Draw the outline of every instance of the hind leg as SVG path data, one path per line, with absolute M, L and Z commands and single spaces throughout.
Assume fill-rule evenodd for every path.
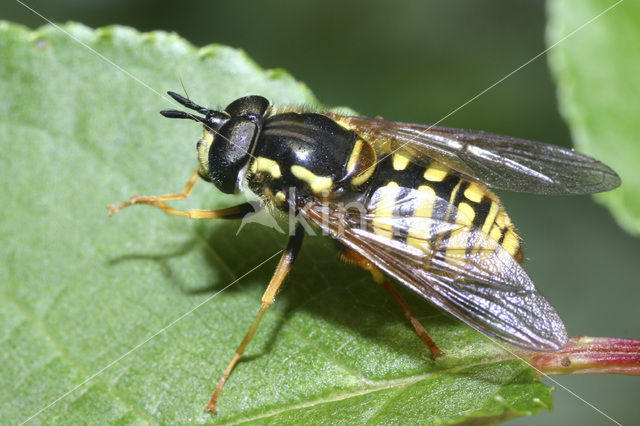
M 409 321 L 418 335 L 425 343 L 429 347 L 431 359 L 435 359 L 438 356 L 444 354 L 439 348 L 416 317 L 404 299 L 402 298 L 393 285 L 384 275 L 381 270 L 371 263 L 368 259 L 351 249 L 343 247 L 342 252 L 343 259 L 348 262 L 356 264 L 366 270 L 370 271 L 373 277 L 374 281 L 381 285 L 399 307 L 405 316 Z

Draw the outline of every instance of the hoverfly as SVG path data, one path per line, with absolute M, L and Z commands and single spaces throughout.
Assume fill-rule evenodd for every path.
M 130 201 L 108 207 L 112 214 L 132 204 L 150 204 L 170 214 L 197 219 L 214 218 L 240 218 L 255 210 L 249 203 L 218 210 L 175 210 L 166 201 L 187 198 L 198 178 L 213 184 L 224 193 L 239 193 L 247 187 L 275 209 L 294 212 L 335 238 L 344 259 L 370 271 L 374 278 L 392 297 L 429 348 L 432 358 L 442 353 L 385 276 L 389 276 L 447 312 L 480 331 L 517 346 L 536 351 L 557 351 L 568 342 L 565 326 L 556 311 L 537 290 L 521 265 L 523 256 L 518 235 L 498 198 L 489 188 L 544 194 L 587 194 L 610 190 L 621 184 L 618 175 L 608 166 L 586 155 L 556 146 L 476 131 L 404 123 L 324 112 L 312 112 L 295 109 L 276 109 L 263 96 L 248 96 L 235 100 L 222 111 L 207 109 L 176 93 L 168 92 L 174 100 L 201 115 L 175 110 L 160 111 L 164 117 L 196 120 L 204 125 L 203 136 L 197 143 L 199 165 L 181 193 L 157 196 L 133 196 Z M 252 338 L 266 309 L 271 305 L 300 248 L 305 229 L 297 223 L 265 293 L 257 317 L 221 377 L 206 410 L 216 412 L 217 399 L 232 370 Z

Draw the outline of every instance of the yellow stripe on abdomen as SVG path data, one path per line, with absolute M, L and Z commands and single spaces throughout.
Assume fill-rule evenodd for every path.
M 380 194 L 375 204 L 373 224 L 374 232 L 378 235 L 388 238 L 392 238 L 393 234 L 392 217 L 394 213 L 396 200 L 400 189 L 398 183 L 391 181 L 384 186 L 379 188 L 376 192 Z
M 516 258 L 520 262 L 522 259 L 522 254 L 520 244 L 520 239 L 515 231 L 514 226 L 506 212 L 501 208 L 499 213 L 496 218 L 494 226 L 498 226 L 501 231 L 501 236 L 497 241 L 501 243 L 502 247 L 511 255 Z
M 436 196 L 434 189 L 427 185 L 420 185 L 418 189 L 419 194 L 416 194 L 414 211 L 410 227 L 407 234 L 406 242 L 407 244 L 420 249 L 427 253 L 430 252 L 431 224 L 431 220 L 424 220 L 432 217 Z
M 498 243 L 512 256 L 521 263 L 523 257 L 520 243 L 520 239 L 515 231 L 513 226 L 509 220 L 508 224 L 502 228 L 497 220 L 492 226 L 489 236 Z M 506 216 L 506 214 L 503 210 L 501 213 Z M 505 223 L 502 219 L 500 222 Z M 507 216 L 506 220 L 508 220 Z
M 435 162 L 429 166 L 424 172 L 423 176 L 427 181 L 436 182 L 440 182 L 444 180 L 449 174 L 450 169 L 439 163 Z
M 448 239 L 448 243 L 446 251 L 446 256 L 447 262 L 454 264 L 463 262 L 469 248 L 469 242 L 468 238 L 470 234 L 470 230 L 476 213 L 472 206 L 465 202 L 460 202 L 457 208 L 455 223 L 461 227 L 452 231 Z
M 480 203 L 485 196 L 487 196 L 487 191 L 482 188 L 474 183 L 470 183 L 464 193 L 465 197 L 471 201 L 476 203 Z
M 520 261 L 522 259 L 518 259 L 518 254 L 520 251 L 520 243 L 519 239 L 517 235 L 513 229 L 507 229 L 504 236 L 502 243 L 503 248 L 510 254 L 514 257 Z
M 406 169 L 410 162 L 410 158 L 407 156 L 399 152 L 397 152 L 392 155 L 392 165 L 395 171 L 402 171 Z
M 489 212 L 482 227 L 482 231 L 486 234 L 489 234 L 495 222 L 495 220 L 500 210 L 500 205 L 494 201 L 489 208 Z

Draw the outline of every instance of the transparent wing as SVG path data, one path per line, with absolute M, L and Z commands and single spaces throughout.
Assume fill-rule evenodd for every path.
M 620 185 L 620 179 L 616 172 L 600 161 L 572 150 L 552 145 L 477 131 L 404 123 L 360 117 L 340 116 L 334 114 L 332 118 L 344 121 L 364 138 L 372 141 L 388 153 L 398 151 L 410 157 L 413 162 L 427 166 L 433 159 L 460 173 L 494 188 L 523 192 L 546 194 L 587 194 L 611 190 Z
M 315 202 L 302 208 L 302 214 L 348 247 L 360 253 L 385 272 L 426 299 L 478 330 L 518 346 L 537 351 L 553 351 L 564 347 L 568 339 L 564 325 L 556 311 L 543 296 L 539 294 L 531 280 L 517 261 L 493 239 L 478 229 L 429 217 L 410 217 L 402 215 L 393 215 L 382 218 L 372 214 L 343 209 L 338 203 Z M 404 241 L 383 235 L 389 229 L 413 229 L 413 235 Z M 396 211 L 402 211 L 403 203 L 409 204 L 414 200 L 396 200 Z

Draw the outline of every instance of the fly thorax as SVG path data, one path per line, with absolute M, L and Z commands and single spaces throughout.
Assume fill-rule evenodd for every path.
M 375 153 L 369 144 L 352 131 L 344 128 L 328 117 L 321 114 L 309 113 L 300 114 L 292 112 L 277 115 L 265 120 L 256 150 L 256 158 L 251 165 L 252 176 L 264 183 L 278 181 L 284 191 L 293 186 L 302 195 L 319 197 L 350 185 L 362 185 L 371 175 L 375 161 Z

